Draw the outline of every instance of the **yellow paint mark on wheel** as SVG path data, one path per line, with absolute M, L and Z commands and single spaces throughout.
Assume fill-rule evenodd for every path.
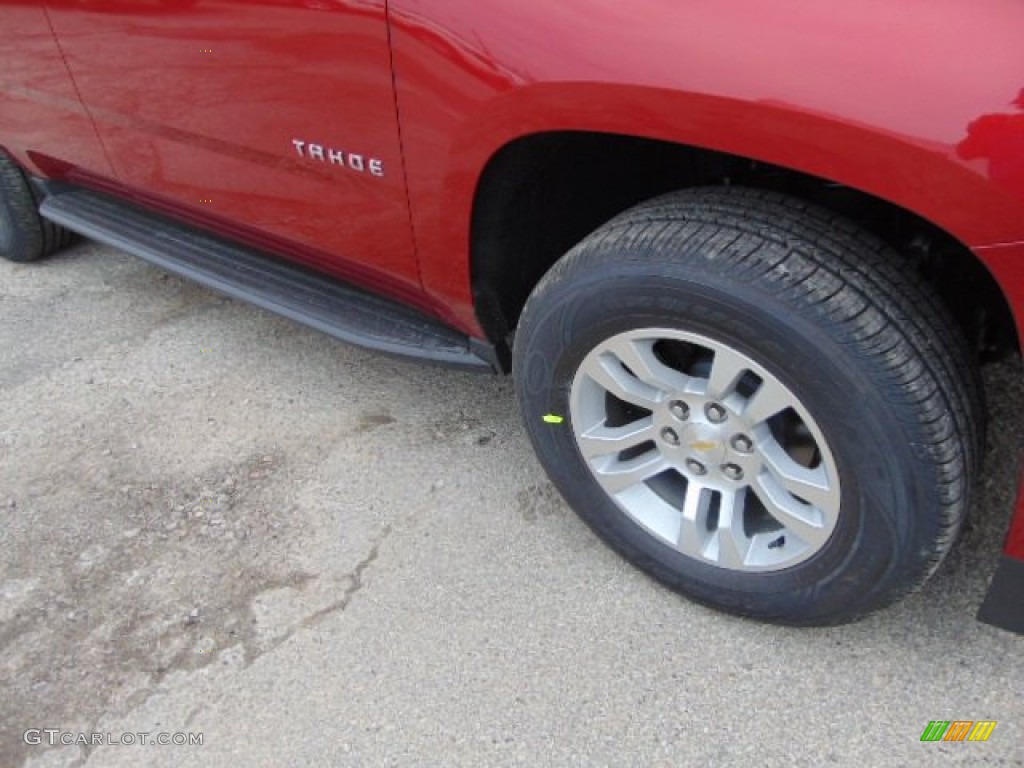
M 550 424 L 560 424 L 564 423 L 564 417 L 552 414 L 548 414 L 543 417 L 543 422 Z

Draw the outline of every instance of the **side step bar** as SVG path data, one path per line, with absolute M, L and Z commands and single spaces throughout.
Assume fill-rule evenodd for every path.
M 81 235 L 131 253 L 168 272 L 184 277 L 232 298 L 245 301 L 324 332 L 344 341 L 384 352 L 471 370 L 492 371 L 495 366 L 474 353 L 480 343 L 413 309 L 226 240 L 145 211 L 111 197 L 83 189 L 59 189 L 46 196 L 39 210 L 42 216 Z

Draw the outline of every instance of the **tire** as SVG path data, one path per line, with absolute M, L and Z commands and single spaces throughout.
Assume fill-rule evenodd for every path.
M 514 340 L 516 388 L 529 436 L 546 471 L 571 506 L 598 535 L 635 565 L 678 592 L 723 611 L 781 624 L 826 625 L 849 621 L 890 604 L 925 583 L 951 547 L 966 516 L 971 472 L 980 455 L 982 410 L 976 370 L 959 331 L 936 298 L 892 249 L 833 213 L 771 192 L 718 187 L 675 193 L 641 205 L 604 225 L 557 262 L 531 293 Z
M 40 217 L 38 212 L 39 202 L 28 180 L 20 168 L 7 157 L 0 155 L 0 258 L 14 262 L 28 262 L 36 260 L 66 246 L 72 240 L 70 232 Z

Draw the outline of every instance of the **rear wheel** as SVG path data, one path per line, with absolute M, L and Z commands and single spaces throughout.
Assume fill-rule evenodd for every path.
M 680 592 L 727 611 L 783 623 L 824 624 L 848 620 L 890 603 L 924 582 L 951 546 L 966 512 L 969 474 L 980 442 L 978 384 L 964 344 L 939 303 L 887 247 L 833 214 L 782 196 L 749 190 L 717 189 L 682 192 L 641 205 L 595 232 L 553 267 L 528 300 L 516 338 L 517 387 L 529 434 L 548 473 L 571 505 L 596 532 L 638 566 Z
M 67 245 L 72 237 L 70 232 L 40 217 L 38 211 L 39 203 L 28 180 L 20 168 L 7 157 L 0 155 L 0 258 L 16 262 L 29 262 L 47 255 Z

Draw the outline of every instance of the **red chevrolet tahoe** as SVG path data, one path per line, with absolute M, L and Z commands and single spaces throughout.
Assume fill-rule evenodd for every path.
M 551 479 L 578 514 L 617 551 L 661 582 L 705 604 L 766 621 L 808 625 L 844 622 L 891 603 L 925 582 L 958 537 L 981 468 L 984 422 L 977 375 L 980 358 L 1021 353 L 1024 291 L 1024 4 L 1005 0 L 818 3 L 806 0 L 488 2 L 484 0 L 1 0 L 0 10 L 0 256 L 23 263 L 57 250 L 73 232 L 119 247 L 156 265 L 354 343 L 415 358 L 514 376 L 527 431 Z M 981 618 L 1024 632 L 1024 501 L 1019 502 Z

